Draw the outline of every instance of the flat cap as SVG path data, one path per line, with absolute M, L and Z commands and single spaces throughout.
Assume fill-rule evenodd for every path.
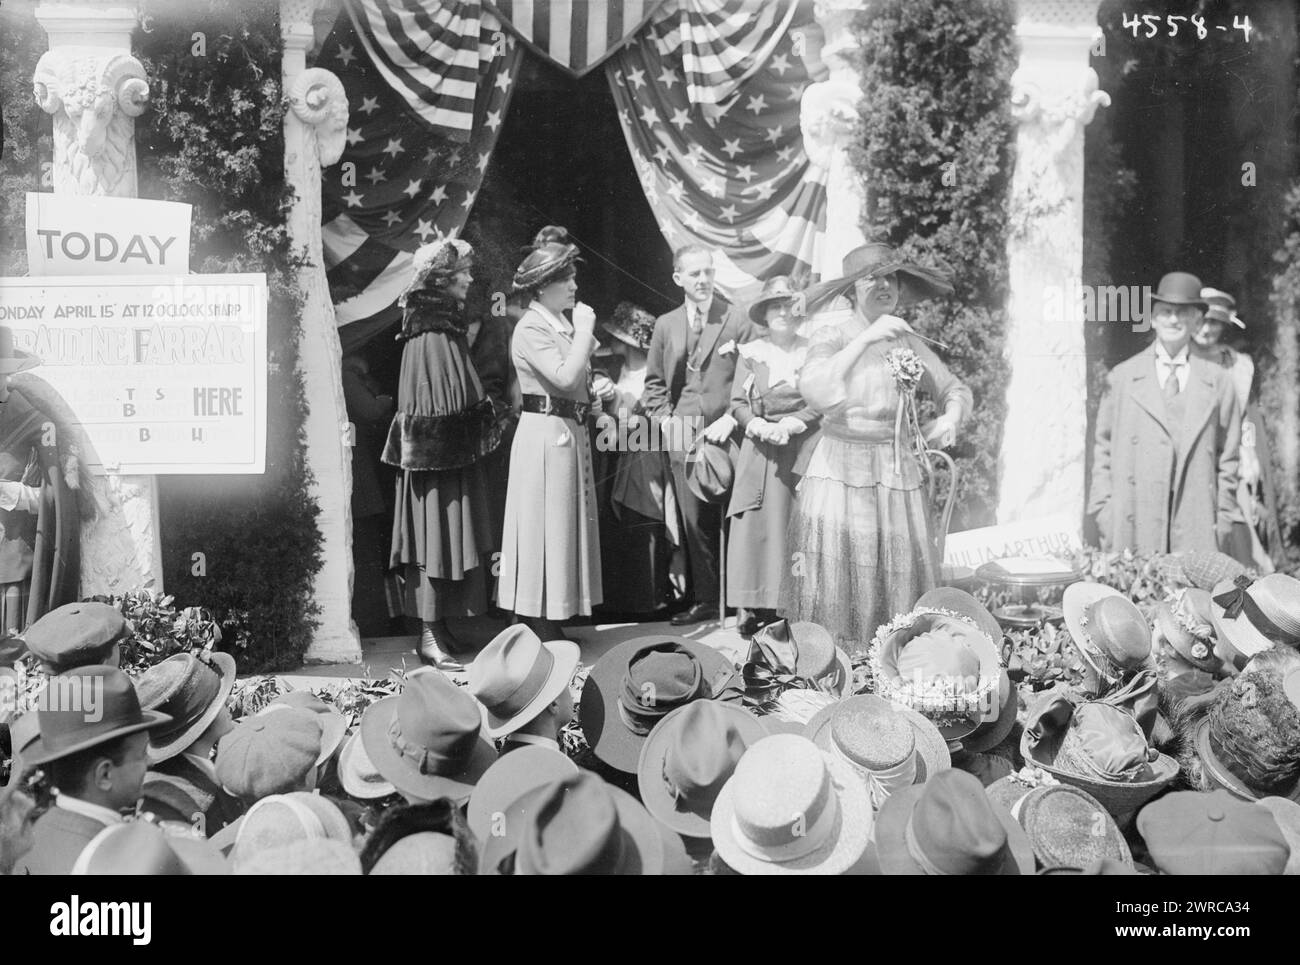
M 78 602 L 64 605 L 46 614 L 30 626 L 24 635 L 27 648 L 54 672 L 59 673 L 78 667 L 103 664 L 111 647 L 129 634 L 129 628 L 122 614 L 113 606 L 97 602 Z

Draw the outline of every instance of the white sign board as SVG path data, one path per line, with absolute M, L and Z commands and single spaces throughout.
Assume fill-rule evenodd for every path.
M 87 433 L 94 452 L 83 454 L 92 470 L 137 474 L 260 474 L 265 464 L 267 369 L 267 288 L 264 274 L 222 274 L 159 278 L 124 276 L 0 278 L 0 324 L 12 328 L 15 348 L 42 360 L 32 372 L 60 392 Z
M 974 569 L 989 561 L 1009 557 L 1054 557 L 1068 563 L 1071 555 L 1082 548 L 1079 522 L 1067 515 L 1059 515 L 948 534 L 944 546 L 944 565 L 965 566 Z
M 94 274 L 181 275 L 189 273 L 189 252 L 192 209 L 188 204 L 139 199 L 28 192 L 26 212 L 26 240 L 30 275 L 75 275 Z

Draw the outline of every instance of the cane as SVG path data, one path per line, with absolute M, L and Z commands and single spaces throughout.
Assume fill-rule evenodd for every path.
M 727 621 L 726 611 L 727 555 L 727 518 L 724 505 L 720 517 L 719 568 L 720 585 L 719 594 L 719 619 L 720 627 L 725 628 Z

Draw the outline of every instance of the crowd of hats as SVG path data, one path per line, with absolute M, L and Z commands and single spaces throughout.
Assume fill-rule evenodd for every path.
M 663 634 L 626 640 L 599 656 L 581 684 L 576 710 L 586 749 L 577 760 L 565 754 L 538 721 L 564 724 L 581 659 L 577 644 L 541 641 L 523 625 L 508 628 L 479 653 L 460 682 L 429 667 L 407 673 L 401 690 L 370 703 L 357 718 L 307 692 L 287 692 L 223 730 L 216 745 L 214 774 L 240 811 L 206 834 L 147 816 L 105 829 L 78 856 L 73 873 L 618 874 L 1281 874 L 1300 869 L 1300 581 L 1280 573 L 1256 579 L 1186 559 L 1168 593 L 1141 606 L 1111 587 L 1083 580 L 1065 589 L 1062 634 L 1084 672 L 1068 683 L 1013 681 L 1006 668 L 1003 629 L 974 595 L 950 586 L 932 590 L 875 631 L 868 658 L 855 669 L 821 626 L 780 621 L 759 632 L 739 665 L 701 641 Z M 44 707 L 11 722 L 11 741 L 26 773 L 125 733 L 148 730 L 153 768 L 210 734 L 232 691 L 234 663 L 222 654 L 173 656 L 133 680 L 103 664 L 121 628 L 107 614 L 78 605 L 75 612 L 55 612 L 30 629 L 26 642 L 52 673 L 104 687 L 104 712 L 97 722 Z

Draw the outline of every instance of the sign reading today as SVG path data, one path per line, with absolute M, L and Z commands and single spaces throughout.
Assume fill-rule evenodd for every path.
M 944 564 L 952 566 L 965 566 L 974 569 L 987 562 L 1008 557 L 1054 557 L 1068 563 L 1071 555 L 1082 548 L 1079 523 L 1067 515 L 1052 516 L 948 534 L 944 546 Z
M 139 199 L 28 192 L 27 196 L 26 239 L 30 275 L 100 275 L 114 273 L 182 275 L 189 273 L 189 249 L 192 209 L 188 204 Z
M 264 274 L 224 274 L 175 277 L 107 276 L 0 278 L 0 324 L 12 328 L 15 348 L 42 360 L 32 372 L 59 391 L 85 430 L 93 451 L 82 455 L 93 470 L 137 474 L 258 474 L 265 470 L 267 366 L 267 288 Z

